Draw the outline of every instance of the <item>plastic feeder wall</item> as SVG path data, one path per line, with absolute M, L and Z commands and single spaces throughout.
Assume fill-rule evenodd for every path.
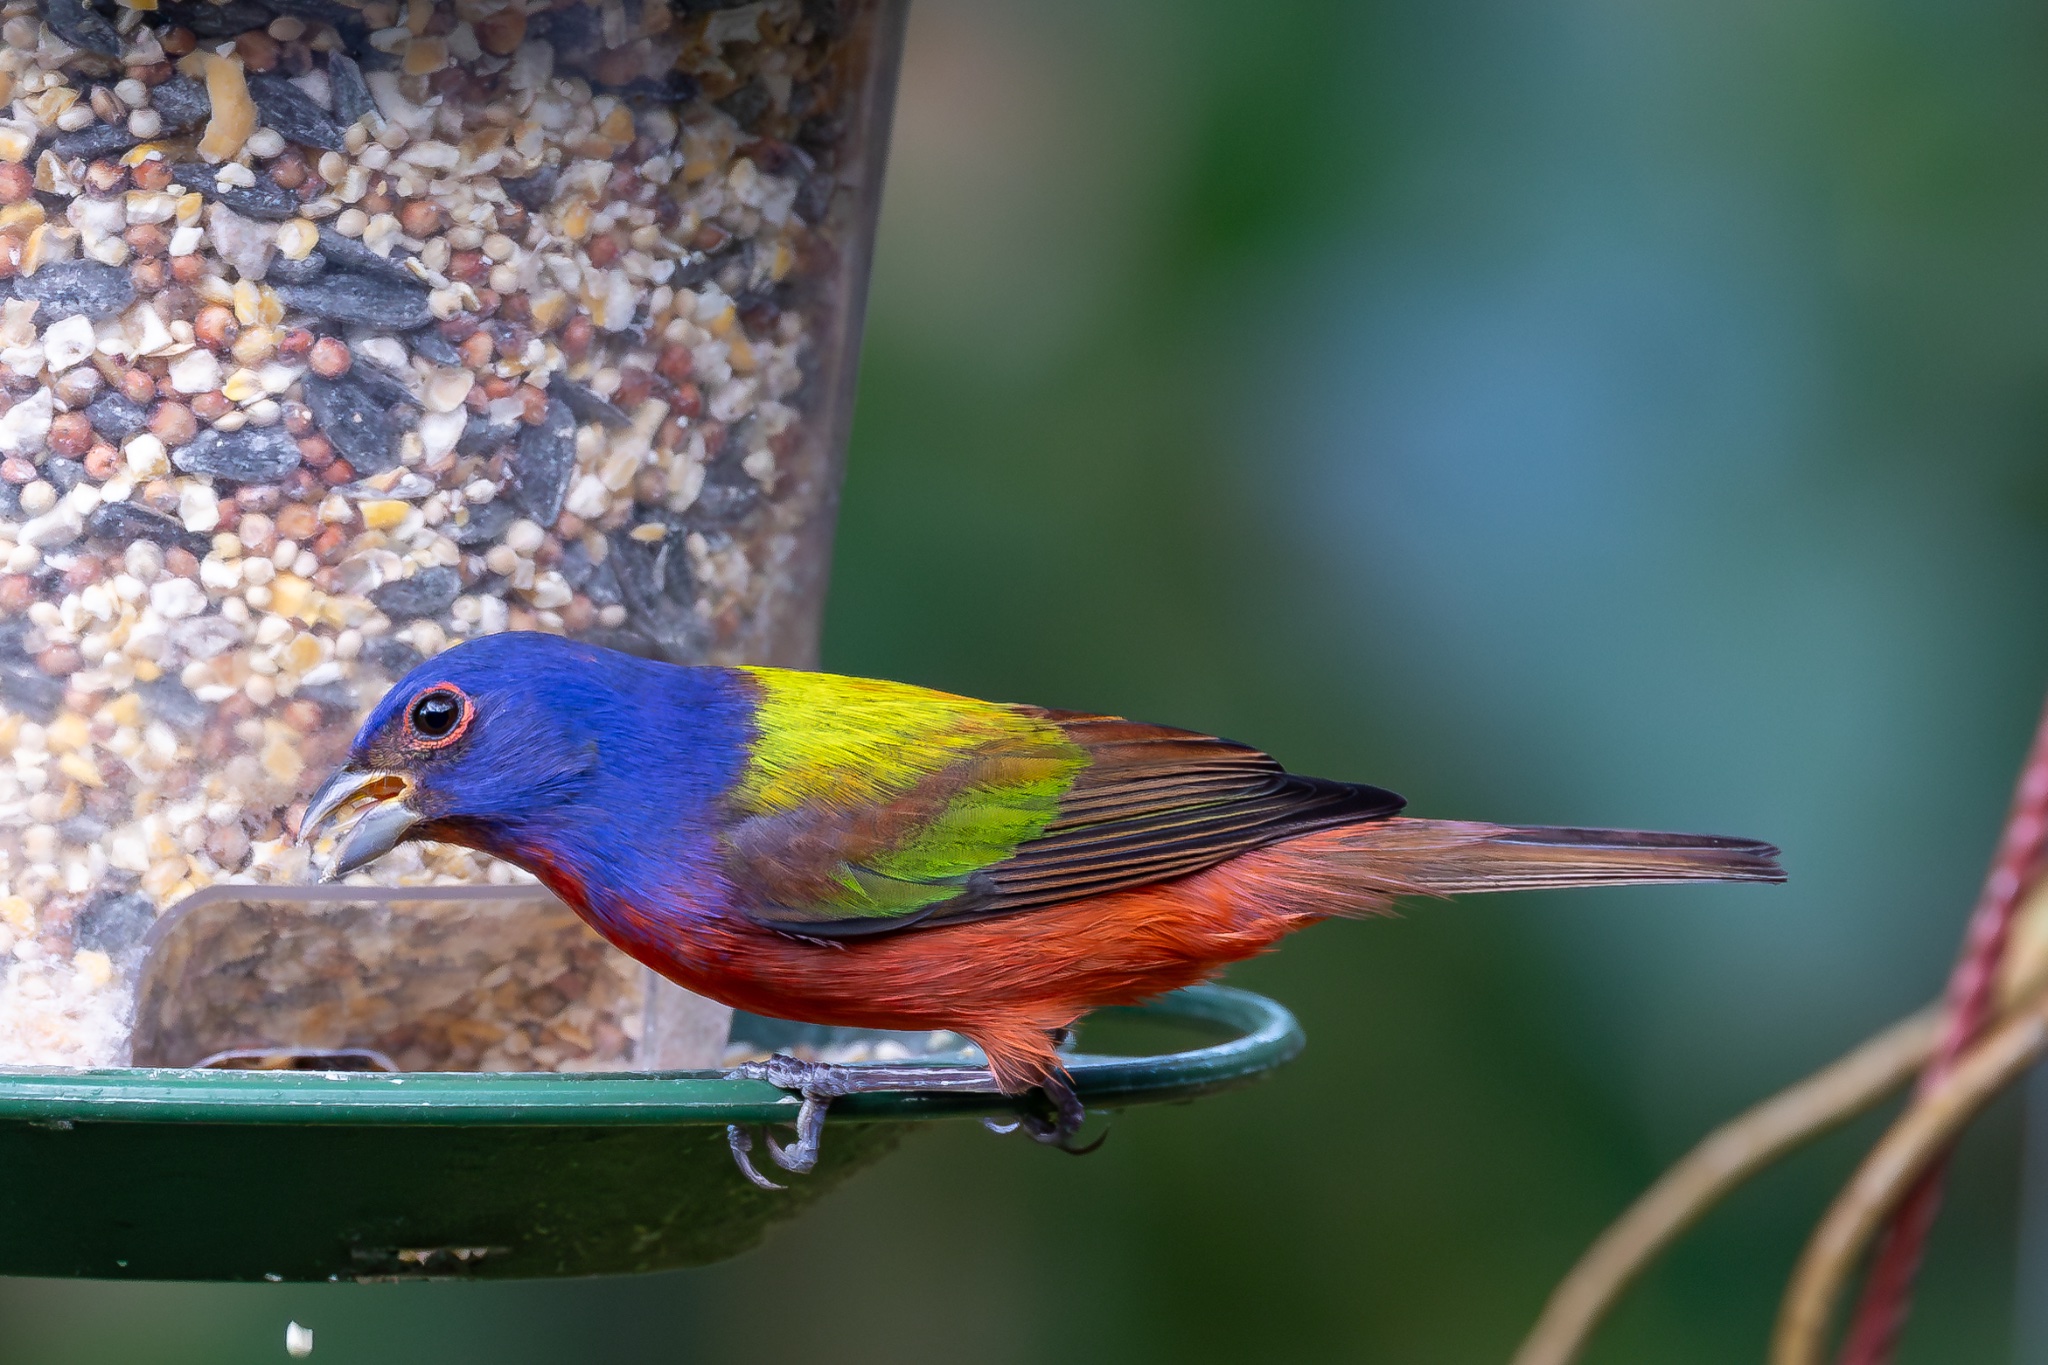
M 290 835 L 308 793 L 339 760 L 368 708 L 413 665 L 462 639 L 506 629 L 546 630 L 676 662 L 814 663 L 904 16 L 902 0 L 776 0 L 744 5 L 353 0 L 325 8 L 255 2 L 225 6 L 53 6 L 0 27 L 0 82 L 15 100 L 0 130 L 0 722 L 0 962 L 0 1066 L 274 1065 L 293 1060 L 441 1070 L 609 1070 L 716 1065 L 728 1016 L 617 955 L 542 896 L 480 896 L 469 906 L 372 890 L 481 887 L 525 880 L 463 849 L 408 846 L 332 891 L 270 892 L 316 880 Z

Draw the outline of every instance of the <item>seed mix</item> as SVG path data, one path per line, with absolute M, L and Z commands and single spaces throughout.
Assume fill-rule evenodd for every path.
M 837 459 L 825 407 L 865 246 L 844 172 L 858 142 L 866 1 L 435 0 L 13 0 L 0 10 L 0 744 L 0 1056 L 0 1065 L 95 1065 L 124 1062 L 132 972 L 162 910 L 209 884 L 312 881 L 292 832 L 309 790 L 342 756 L 362 713 L 406 670 L 462 638 L 511 629 L 566 633 L 681 662 L 769 657 L 790 607 L 815 590 L 815 547 L 829 531 Z M 449 846 L 402 849 L 353 882 L 392 885 L 507 883 L 514 870 Z M 590 1061 L 588 1008 L 574 1022 L 527 1020 L 525 1043 L 492 1051 L 555 1067 Z

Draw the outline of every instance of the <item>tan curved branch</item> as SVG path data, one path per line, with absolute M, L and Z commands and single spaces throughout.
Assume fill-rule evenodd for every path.
M 1513 1358 L 1512 1365 L 1567 1365 L 1578 1357 L 1595 1327 L 1639 1274 L 1724 1196 L 1787 1153 L 1875 1105 L 1913 1079 L 1933 1050 L 1943 1018 L 1940 1006 L 1931 1006 L 1884 1030 L 1841 1058 L 1717 1128 L 1663 1174 L 1593 1244 L 1553 1292 L 1540 1317 Z
M 1578 1357 L 1596 1326 L 1642 1270 L 1722 1198 L 1776 1160 L 1883 1100 L 1911 1080 L 1931 1054 L 1938 1039 L 1944 1007 L 1939 1002 L 1877 1034 L 1841 1058 L 1717 1128 L 1670 1168 L 1590 1247 L 1550 1297 L 1543 1312 L 1513 1359 L 1513 1365 L 1567 1365 Z M 2014 1019 L 2048 996 L 2048 880 L 2033 886 L 2012 928 L 2013 937 L 2000 968 L 1995 1001 L 2001 1018 Z
M 1820 1365 L 1837 1301 L 1865 1248 L 1916 1181 L 1947 1152 L 1961 1131 L 1996 1094 L 2015 1081 L 2048 1047 L 2048 1005 L 2037 1003 L 1986 1035 L 1960 1057 L 1944 1082 L 1923 1094 L 1879 1140 L 1817 1226 L 1793 1274 L 1783 1300 L 1769 1358 L 1771 1365 Z

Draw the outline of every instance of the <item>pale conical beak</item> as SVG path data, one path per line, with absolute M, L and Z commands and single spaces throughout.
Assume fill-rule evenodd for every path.
M 310 799 L 300 825 L 298 843 L 313 842 L 354 813 L 355 821 L 338 835 L 323 881 L 335 880 L 383 855 L 402 841 L 420 818 L 404 804 L 411 785 L 403 775 L 381 771 L 366 771 L 345 766 L 335 772 Z

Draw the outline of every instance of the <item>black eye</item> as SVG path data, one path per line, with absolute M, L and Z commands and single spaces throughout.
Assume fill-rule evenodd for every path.
M 415 702 L 410 713 L 411 724 L 417 733 L 426 739 L 442 739 L 448 737 L 463 719 L 465 701 L 458 693 L 437 690 L 428 692 Z

